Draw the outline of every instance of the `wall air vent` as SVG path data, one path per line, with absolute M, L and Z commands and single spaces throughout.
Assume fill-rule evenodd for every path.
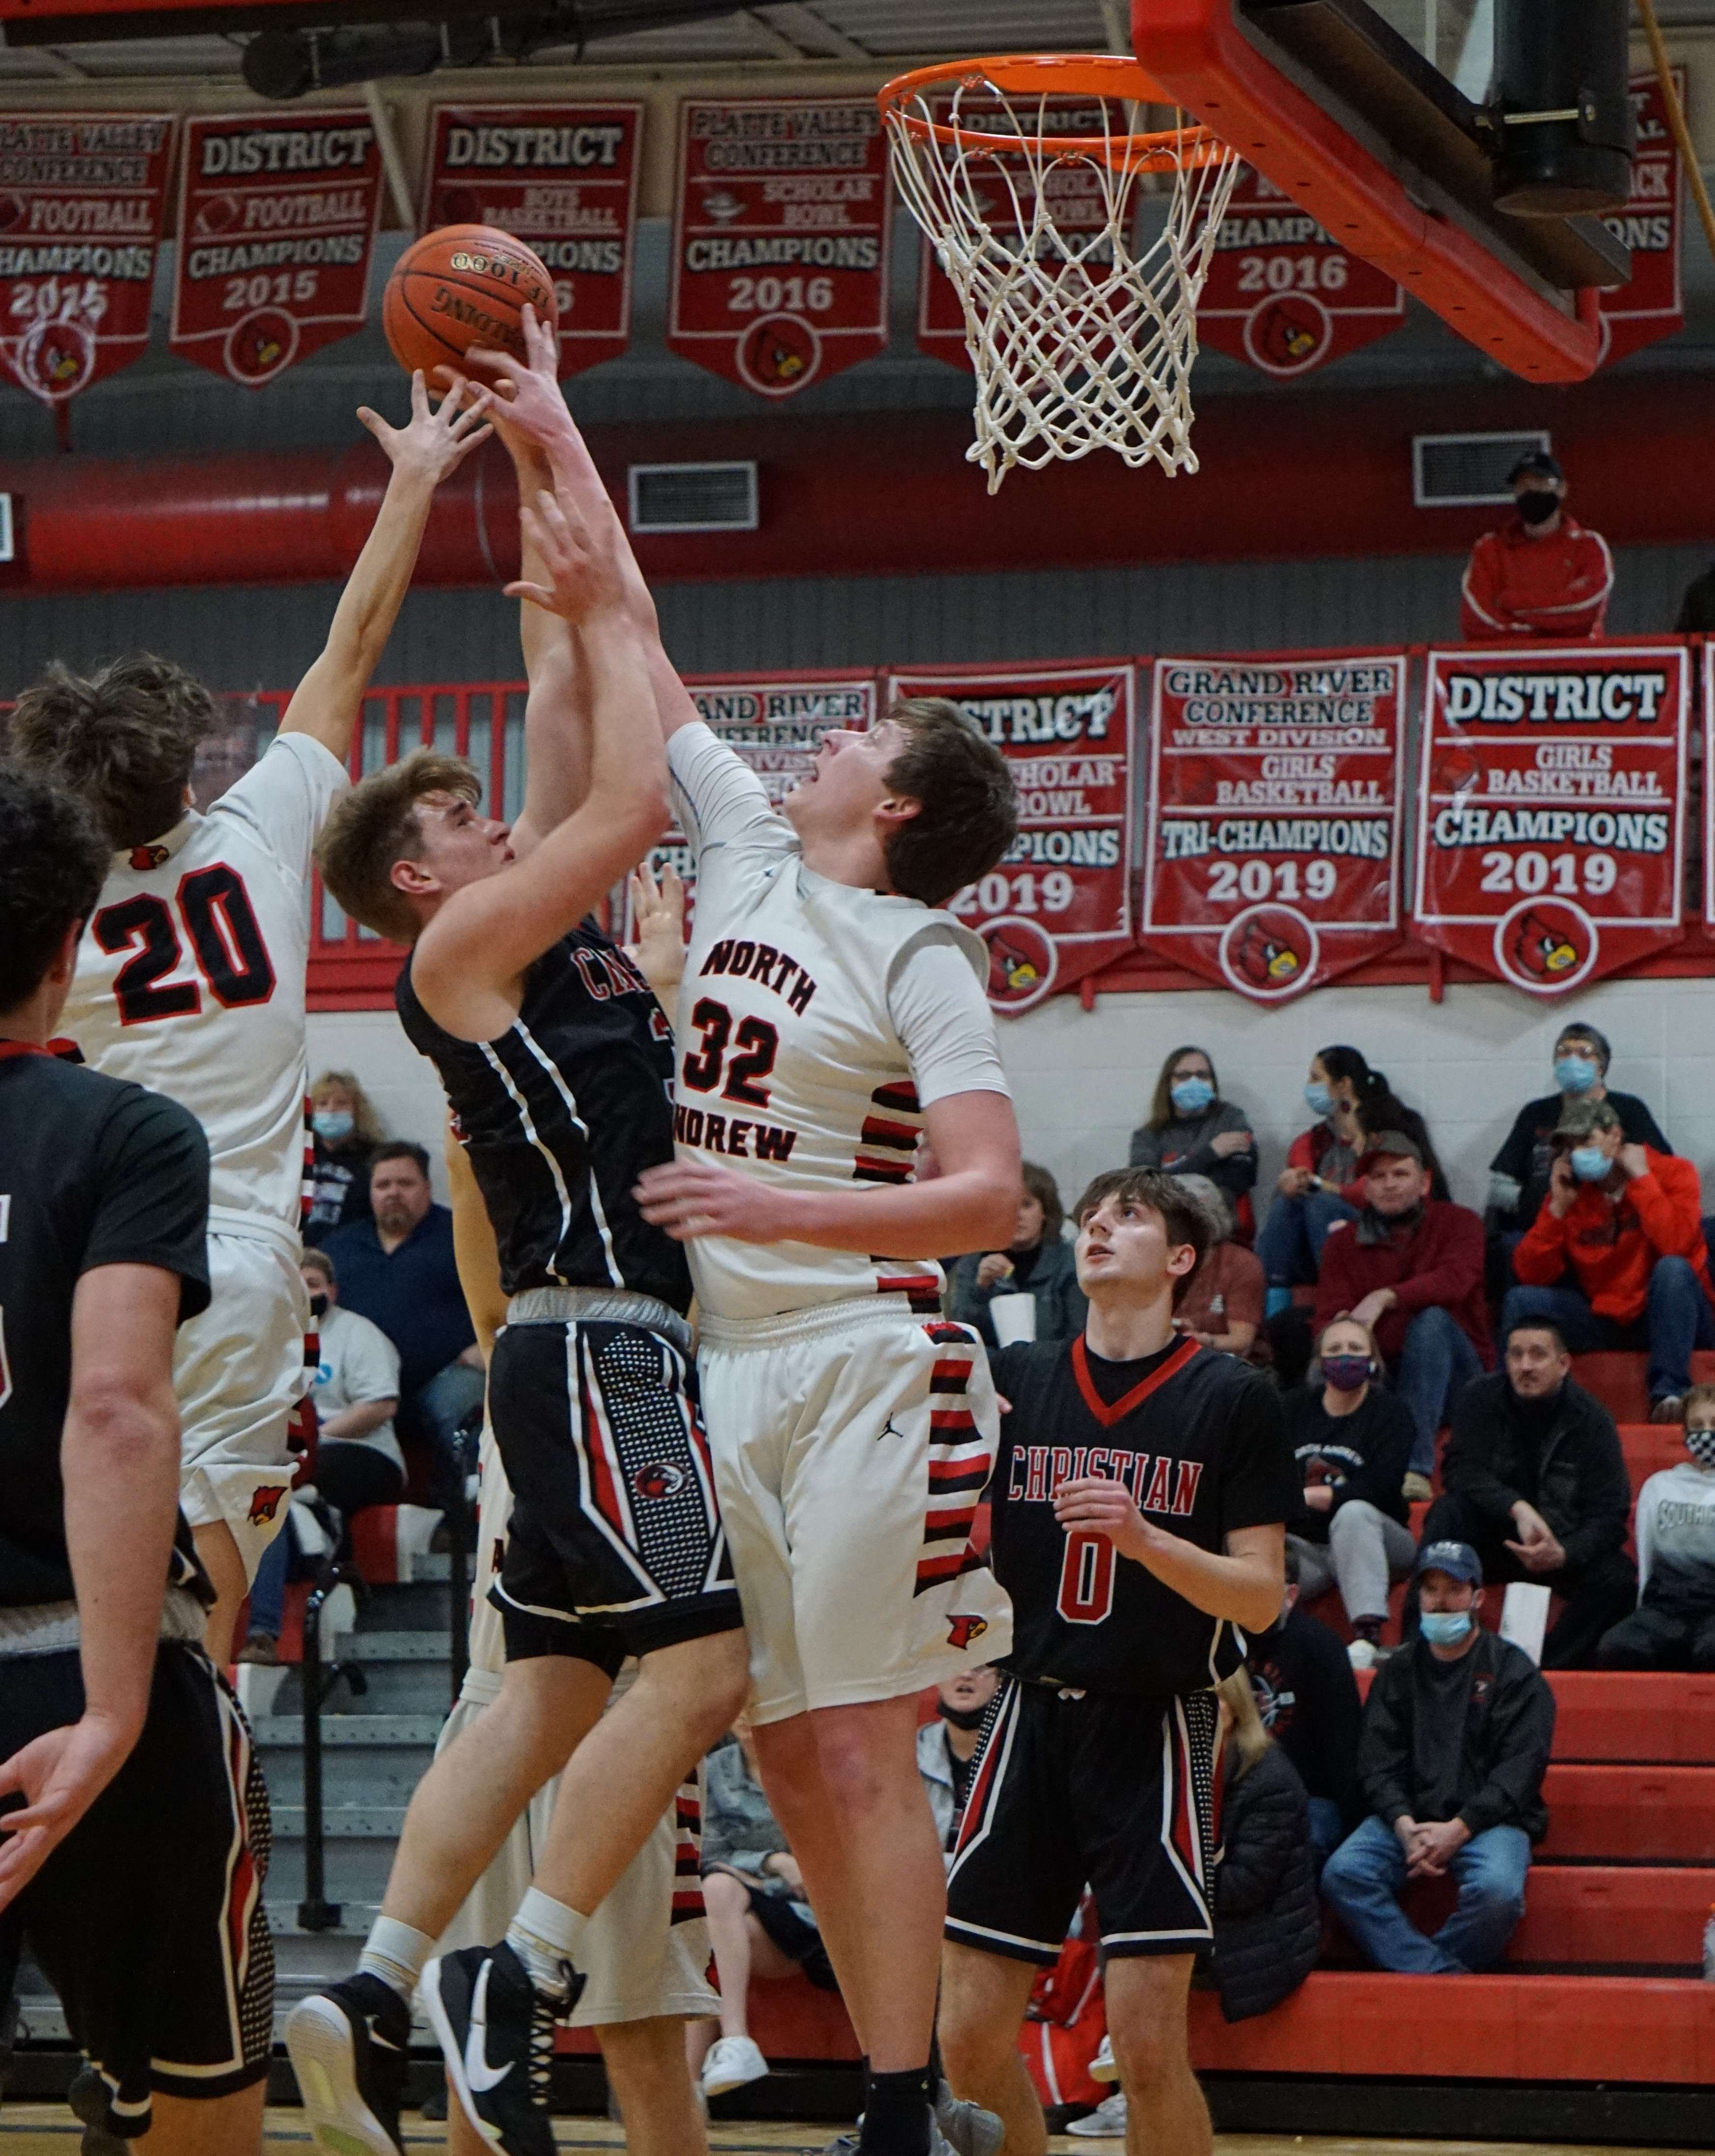
M 1551 436 L 1544 430 L 1481 434 L 1417 436 L 1413 438 L 1413 485 L 1415 506 L 1509 506 L 1513 497 L 1507 476 L 1520 459 L 1535 451 L 1548 451 Z
M 633 465 L 629 470 L 629 518 L 630 531 L 638 535 L 751 531 L 759 528 L 757 466 L 754 462 Z

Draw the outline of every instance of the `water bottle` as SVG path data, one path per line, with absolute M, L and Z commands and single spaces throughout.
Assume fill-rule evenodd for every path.
M 1715 1983 L 1715 1905 L 1712 1905 L 1709 1917 L 1705 1927 L 1703 1936 L 1702 1974 L 1705 1981 Z

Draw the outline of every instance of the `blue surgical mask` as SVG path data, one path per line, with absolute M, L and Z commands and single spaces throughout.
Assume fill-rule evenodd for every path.
M 336 1144 L 350 1137 L 355 1129 L 355 1118 L 350 1111 L 321 1110 L 313 1113 L 311 1121 L 314 1132 L 326 1143 Z
M 1201 1076 L 1192 1076 L 1172 1081 L 1169 1090 L 1171 1101 L 1176 1111 L 1182 1116 L 1191 1116 L 1201 1115 L 1214 1100 L 1214 1090 L 1209 1080 Z
M 1561 1055 L 1553 1062 L 1553 1073 L 1557 1086 L 1564 1094 L 1576 1096 L 1588 1093 L 1597 1081 L 1599 1072 L 1596 1062 L 1579 1055 Z
M 1423 1637 L 1432 1645 L 1455 1646 L 1467 1635 L 1472 1626 L 1473 1620 L 1470 1609 L 1461 1611 L 1421 1612 L 1420 1623 Z
M 1304 1099 L 1312 1114 L 1320 1120 L 1327 1118 L 1332 1113 L 1334 1106 L 1331 1093 L 1326 1086 L 1312 1083 L 1304 1087 Z
M 1594 1183 L 1605 1180 L 1614 1164 L 1599 1147 L 1586 1145 L 1573 1148 L 1569 1156 L 1573 1174 L 1580 1182 Z

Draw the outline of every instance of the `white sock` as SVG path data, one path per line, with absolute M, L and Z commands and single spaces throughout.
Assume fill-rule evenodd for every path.
M 589 1919 L 533 1887 L 526 1890 L 506 1935 L 507 1941 L 526 1969 L 536 1989 L 552 1997 L 565 1997 L 569 1989 L 566 1965 L 575 1964 L 576 1950 Z
M 359 1970 L 380 1979 L 409 2004 L 418 1982 L 422 1969 L 434 1951 L 434 1939 L 407 1924 L 383 1915 L 376 1919 L 360 1958 Z

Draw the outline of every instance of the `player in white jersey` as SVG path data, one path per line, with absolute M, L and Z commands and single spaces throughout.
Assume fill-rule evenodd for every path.
M 228 1660 L 233 1623 L 264 1550 L 282 1523 L 291 1474 L 286 1425 L 305 1386 L 303 1337 L 310 1313 L 298 1269 L 305 1143 L 307 894 L 315 837 L 348 779 L 345 767 L 362 700 L 408 586 L 435 487 L 485 435 L 486 394 L 457 387 L 434 411 L 418 374 L 409 424 L 397 430 L 366 408 L 358 414 L 393 463 L 387 495 L 334 615 L 325 649 L 300 684 L 267 753 L 204 814 L 191 804 L 190 777 L 198 744 L 218 721 L 209 691 L 172 663 L 143 654 L 116 660 L 86 680 L 56 665 L 18 701 L 9 733 L 14 757 L 84 798 L 116 848 L 102 897 L 85 932 L 63 1024 L 91 1065 L 174 1096 L 201 1120 L 211 1146 L 210 1307 L 179 1332 L 174 1373 L 182 1425 L 182 1505 L 218 1595 L 206 1641 L 217 1663 Z
M 949 1670 L 1004 1656 L 1011 1634 L 1007 1600 L 969 1548 L 969 1530 L 999 1431 L 982 1347 L 969 1328 L 923 1322 L 939 1305 L 939 1255 L 989 1246 L 1010 1235 L 1019 1188 L 1019 1138 L 982 985 L 987 962 L 979 942 L 940 906 L 1002 857 L 1015 830 L 1015 802 L 1004 760 L 943 701 L 906 703 L 868 734 L 829 733 L 809 779 L 776 811 L 756 777 L 702 724 L 660 645 L 652 604 L 632 563 L 633 615 L 650 640 L 652 683 L 685 830 L 697 858 L 695 927 L 679 1007 L 675 1164 L 648 1171 L 639 1187 L 646 1215 L 690 1245 L 704 1344 L 700 1363 L 719 1489 L 752 1645 L 752 1717 L 765 1787 L 801 1867 L 870 2071 L 861 2143 L 866 2156 L 923 2156 L 935 2143 L 927 2077 L 945 1896 L 942 1856 L 915 1764 L 916 1695 Z M 539 442 L 587 519 L 613 518 L 598 478 L 561 401 L 515 367 L 511 419 Z M 926 1137 L 937 1173 L 911 1180 Z

